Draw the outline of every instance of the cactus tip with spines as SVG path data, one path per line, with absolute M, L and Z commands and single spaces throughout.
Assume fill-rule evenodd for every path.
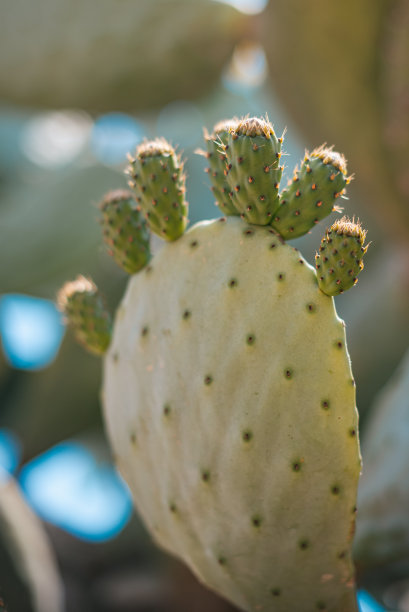
M 268 225 L 272 220 L 275 212 L 279 205 L 279 196 L 278 191 L 283 169 L 280 162 L 283 137 L 277 138 L 272 125 L 267 119 L 255 117 L 244 117 L 230 127 L 227 140 L 223 147 L 226 157 L 226 178 L 230 188 L 231 200 L 239 215 L 249 223 L 259 225 Z
M 177 240 L 184 232 L 188 222 L 188 205 L 185 199 L 185 183 L 186 179 L 183 169 L 183 162 L 180 155 L 175 150 L 163 137 L 150 141 L 145 141 L 138 146 L 134 156 L 129 156 L 129 166 L 126 173 L 130 175 L 129 186 L 136 192 L 136 200 L 144 214 L 151 231 L 168 241 Z
M 321 242 L 319 250 L 315 257 L 319 289 L 327 295 L 334 296 L 344 292 L 356 284 L 358 280 L 358 275 L 364 266 L 363 258 L 370 244 L 365 245 L 366 233 L 359 222 L 345 216 L 335 222 L 327 231 Z
M 150 235 L 147 225 L 132 193 L 127 190 L 119 189 L 106 194 L 100 204 L 101 220 L 104 240 L 107 245 L 109 253 L 120 267 L 130 274 L 134 274 L 145 266 L 150 258 L 150 251 L 149 247 Z
M 285 239 L 291 239 L 299 237 L 307 233 L 318 223 L 333 211 L 341 212 L 341 208 L 335 204 L 336 200 L 345 193 L 346 185 L 351 181 L 352 177 L 347 175 L 346 161 L 343 155 L 324 144 L 314 149 L 311 153 L 306 152 L 299 168 L 295 167 L 292 179 L 280 195 L 280 205 L 276 212 L 272 221 L 272 225 L 281 235 Z
M 96 355 L 103 355 L 107 350 L 110 344 L 111 339 L 112 327 L 111 317 L 105 306 L 104 301 L 96 286 L 91 280 L 80 275 L 73 281 L 66 282 L 57 294 L 57 303 L 59 308 L 64 314 L 69 325 L 73 328 L 77 341 L 81 344 L 90 352 Z

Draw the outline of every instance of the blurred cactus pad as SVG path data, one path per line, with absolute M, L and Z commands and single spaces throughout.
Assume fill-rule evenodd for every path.
M 6 612 L 14 610 L 20 610 L 26 612 L 63 612 L 65 608 L 62 581 L 52 547 L 42 523 L 28 506 L 17 484 L 12 477 L 0 468 L 0 610 Z
M 344 217 L 327 229 L 317 255 L 315 270 L 287 240 L 306 233 L 337 207 L 349 183 L 344 156 L 322 146 L 307 153 L 286 187 L 280 189 L 283 136 L 277 136 L 267 118 L 232 119 L 206 133 L 204 154 L 219 209 L 227 215 L 199 223 L 185 231 L 187 209 L 182 158 L 163 140 L 143 144 L 130 158 L 130 186 L 136 195 L 132 205 L 127 192 L 123 196 L 128 206 L 145 218 L 148 228 L 166 240 L 160 250 L 142 267 L 134 241 L 143 240 L 138 232 L 126 242 L 125 215 L 109 215 L 108 206 L 119 211 L 117 198 L 105 198 L 102 213 L 110 218 L 115 250 L 108 246 L 117 261 L 117 249 L 124 248 L 127 265 L 134 252 L 138 271 L 130 277 L 125 295 L 116 313 L 110 343 L 104 357 L 103 406 L 106 427 L 117 465 L 130 487 L 137 508 L 157 544 L 186 562 L 206 585 L 243 610 L 357 612 L 351 548 L 355 519 L 357 486 L 361 467 L 354 379 L 346 344 L 345 325 L 336 314 L 333 297 L 356 284 L 366 249 L 365 232 L 358 223 Z M 84 328 L 90 324 L 95 287 L 68 283 L 70 304 L 78 303 L 74 318 L 64 311 L 78 338 L 84 343 Z M 100 302 L 95 299 L 94 331 L 109 316 L 101 314 Z M 80 305 L 86 302 L 88 306 L 82 318 Z
M 350 0 L 329 3 L 323 0 L 307 3 L 303 0 L 275 0 L 270 2 L 263 17 L 263 41 L 269 61 L 269 68 L 276 92 L 304 133 L 308 143 L 320 139 L 335 143 L 348 152 L 349 160 L 360 179 L 357 186 L 363 201 L 376 216 L 379 226 L 394 240 L 409 241 L 409 173 L 407 160 L 409 155 L 409 3 L 405 0 L 360 1 Z
M 195 99 L 209 92 L 218 81 L 221 73 L 243 31 L 243 16 L 230 6 L 208 0 L 121 0 L 120 4 L 112 0 L 99 0 L 97 10 L 92 0 L 40 0 L 34 3 L 23 0 L 3 0 L 0 9 L 0 96 L 4 102 L 42 108 L 76 107 L 91 111 L 131 110 L 136 111 L 158 108 L 175 99 Z
M 365 463 L 359 491 L 359 517 L 354 553 L 356 561 L 362 571 L 380 568 L 400 577 L 403 571 L 406 576 L 409 566 L 409 482 L 408 477 L 409 455 L 409 352 L 408 350 L 395 374 L 376 399 L 364 437 L 363 451 Z

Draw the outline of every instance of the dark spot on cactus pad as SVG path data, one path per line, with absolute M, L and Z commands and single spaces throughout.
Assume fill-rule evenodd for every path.
M 207 470 L 203 470 L 201 474 L 202 481 L 208 483 L 210 479 L 210 472 Z
M 209 375 L 205 376 L 204 381 L 204 382 L 206 385 L 210 385 L 213 381 L 213 380 L 212 376 Z
M 346 551 L 342 551 L 338 554 L 338 558 L 341 559 L 347 558 L 346 557 L 347 553 Z
M 163 413 L 165 416 L 169 416 L 171 412 L 171 408 L 169 404 L 165 404 L 163 408 Z
M 250 334 L 246 337 L 246 341 L 248 345 L 253 345 L 255 342 L 255 336 L 254 334 Z
M 149 328 L 146 326 L 144 326 L 141 331 L 141 336 L 143 337 L 147 336 L 148 332 L 149 332 Z
M 285 368 L 284 374 L 287 379 L 291 379 L 293 376 L 293 370 L 291 368 L 287 368 L 286 370 Z
M 301 460 L 297 460 L 292 463 L 292 467 L 293 471 L 298 472 L 301 470 L 301 466 L 302 462 Z
M 177 507 L 172 501 L 169 505 L 169 509 L 174 515 L 177 511 Z
M 218 556 L 217 560 L 219 564 L 219 565 L 224 566 L 227 564 L 227 561 L 225 557 L 223 556 Z
M 278 245 L 274 242 L 271 243 L 269 248 L 272 249 L 273 249 Z
M 191 248 L 194 248 L 198 246 L 198 241 L 196 240 L 193 241 L 192 240 L 190 244 Z
M 333 485 L 331 488 L 331 493 L 335 495 L 339 495 L 340 491 L 340 487 L 337 485 Z
M 233 278 L 229 280 L 228 286 L 232 288 L 237 286 L 238 282 L 237 279 Z
M 252 517 L 251 521 L 254 527 L 258 528 L 261 526 L 262 520 L 260 516 L 256 515 Z
M 145 269 L 145 273 L 147 274 L 151 273 L 153 269 L 151 265 L 148 265 Z
M 355 437 L 356 435 L 356 430 L 355 428 L 351 428 L 350 430 L 349 428 L 349 434 L 351 437 Z
M 250 236 L 254 234 L 254 231 L 251 229 L 245 229 L 247 230 L 243 230 L 245 231 L 243 232 L 245 236 Z
M 310 546 L 310 544 L 308 540 L 307 539 L 303 539 L 299 541 L 299 547 L 301 550 L 305 550 L 309 548 Z
M 219 220 L 219 222 L 223 223 L 226 222 L 226 217 L 221 217 Z
M 243 441 L 248 442 L 253 438 L 253 433 L 249 430 L 245 430 L 244 432 L 243 430 L 242 437 Z
M 285 274 L 283 273 L 279 273 L 277 276 L 278 280 L 282 281 L 283 280 L 285 279 Z
M 307 308 L 308 312 L 312 312 L 311 313 L 316 311 L 316 305 L 312 303 L 308 303 L 310 304 L 307 304 Z
M 271 589 L 271 594 L 275 597 L 279 597 L 281 594 L 281 589 L 277 587 Z
M 330 403 L 328 399 L 326 399 L 321 401 L 321 407 L 326 410 L 328 410 L 330 406 Z
M 130 436 L 130 440 L 132 445 L 135 445 L 137 441 L 136 433 L 134 432 L 132 432 Z
M 336 347 L 340 349 L 343 347 L 343 342 L 338 340 L 336 343 Z
M 191 311 L 187 310 L 186 309 L 183 313 L 183 319 L 185 319 L 185 320 L 191 317 Z

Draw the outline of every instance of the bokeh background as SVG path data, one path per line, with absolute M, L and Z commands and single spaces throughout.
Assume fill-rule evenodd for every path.
M 371 242 L 361 280 L 351 292 L 335 299 L 339 314 L 346 321 L 348 342 L 356 381 L 364 464 L 359 496 L 355 554 L 361 611 L 409 610 L 409 363 L 407 353 L 409 342 L 409 2 L 405 0 L 346 0 L 339 2 L 292 0 L 90 0 L 1 0 L 0 9 L 0 611 L 19 612 L 172 612 L 233 611 L 232 607 L 200 586 L 185 568 L 156 549 L 133 510 L 126 485 L 115 472 L 104 435 L 99 398 L 101 363 L 76 345 L 55 306 L 55 294 L 64 281 L 80 273 L 91 276 L 104 291 L 112 311 L 120 301 L 127 279 L 102 248 L 97 205 L 107 190 L 126 186 L 126 154 L 146 137 L 164 136 L 181 150 L 185 159 L 191 223 L 218 215 L 205 172 L 205 160 L 194 152 L 203 145 L 203 126 L 210 130 L 218 120 L 246 114 L 269 117 L 278 133 L 285 132 L 285 179 L 306 150 L 325 142 L 344 153 L 355 176 L 343 205 L 346 214 L 359 216 Z M 293 243 L 312 262 L 326 222 Z

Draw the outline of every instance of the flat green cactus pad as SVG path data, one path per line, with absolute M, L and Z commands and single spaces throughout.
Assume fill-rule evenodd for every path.
M 284 243 L 272 228 L 250 225 L 234 216 L 198 224 L 174 242 L 167 243 L 144 270 L 132 277 L 115 321 L 112 341 L 104 362 L 104 408 L 106 424 L 118 466 L 129 485 L 137 507 L 158 544 L 187 563 L 204 583 L 245 611 L 296 612 L 357 612 L 350 550 L 355 514 L 355 499 L 360 467 L 355 388 L 346 347 L 344 325 L 336 315 L 333 300 L 318 289 L 316 274 L 296 250 Z

